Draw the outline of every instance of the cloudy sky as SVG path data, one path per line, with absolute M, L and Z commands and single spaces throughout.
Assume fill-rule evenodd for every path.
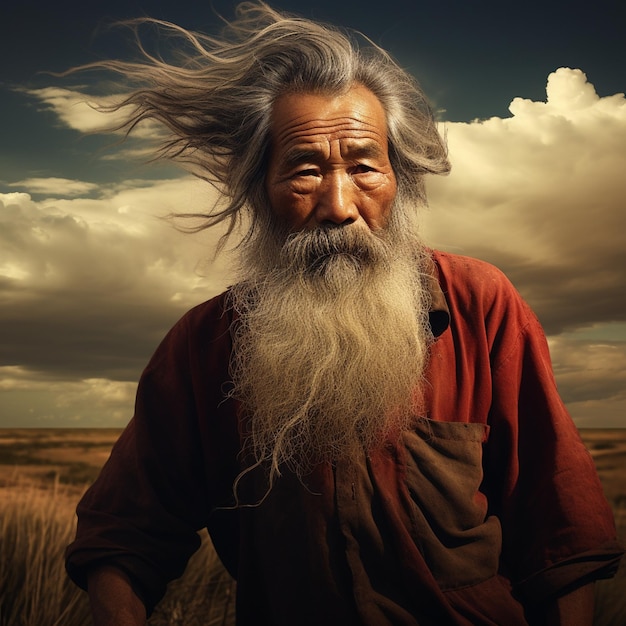
M 540 317 L 550 342 L 559 387 L 579 427 L 626 427 L 626 76 L 625 8 L 621 0 L 588 3 L 584 11 L 571 2 L 386 1 L 379 7 L 354 1 L 318 0 L 314 3 L 276 1 L 273 6 L 359 29 L 386 48 L 419 79 L 432 100 L 447 133 L 453 171 L 448 178 L 429 181 L 430 209 L 423 222 L 428 241 L 437 247 L 485 259 L 503 268 Z M 216 233 L 193 237 L 177 233 L 159 217 L 176 210 L 201 210 L 212 202 L 210 189 L 173 168 L 144 166 L 133 154 L 141 143 L 115 145 L 114 138 L 97 133 L 103 120 L 84 102 L 107 91 L 87 76 L 64 81 L 46 74 L 97 59 L 124 56 L 130 49 L 108 23 L 121 18 L 148 15 L 206 31 L 218 25 L 209 1 L 111 0 L 96 10 L 85 2 L 22 0 L 0 10 L 0 427 L 123 426 L 131 415 L 137 378 L 163 334 L 187 308 L 210 297 L 228 284 L 231 258 L 211 259 Z M 211 5 L 229 17 L 234 3 L 215 0 Z

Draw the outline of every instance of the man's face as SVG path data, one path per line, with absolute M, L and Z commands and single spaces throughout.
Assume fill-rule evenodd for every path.
M 386 227 L 397 189 L 395 176 L 389 159 L 385 111 L 377 97 L 365 87 L 358 85 L 342 96 L 327 96 L 309 93 L 289 93 L 278 98 L 273 109 L 271 135 L 271 150 L 266 182 L 266 187 L 272 209 L 291 231 L 316 228 L 322 225 L 355 225 L 375 231 Z

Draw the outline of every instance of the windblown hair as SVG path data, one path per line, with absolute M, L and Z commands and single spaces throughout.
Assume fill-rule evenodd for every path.
M 416 81 L 383 50 L 368 40 L 365 47 L 358 46 L 356 34 L 301 18 L 279 13 L 263 3 L 244 2 L 237 7 L 235 20 L 226 25 L 220 38 L 188 31 L 173 24 L 156 20 L 138 20 L 131 23 L 139 40 L 138 28 L 147 22 L 175 37 L 178 44 L 174 62 L 164 60 L 150 53 L 139 43 L 142 56 L 138 62 L 104 61 L 87 67 L 114 71 L 123 76 L 134 90 L 112 109 L 130 112 L 120 127 L 130 133 L 140 121 L 151 120 L 163 124 L 168 133 L 155 158 L 177 161 L 221 190 L 222 200 L 207 214 L 181 214 L 187 217 L 203 218 L 201 225 L 189 230 L 200 230 L 224 220 L 229 220 L 229 234 L 243 214 L 249 213 L 249 239 L 259 219 L 267 220 L 269 208 L 264 188 L 272 107 L 278 96 L 290 92 L 312 92 L 330 95 L 343 94 L 357 83 L 369 88 L 381 101 L 387 116 L 390 159 L 401 191 L 418 205 L 426 203 L 422 178 L 425 173 L 443 174 L 449 171 L 446 148 L 437 130 L 432 112 Z

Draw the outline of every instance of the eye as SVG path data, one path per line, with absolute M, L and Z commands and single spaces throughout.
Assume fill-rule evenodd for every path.
M 376 171 L 375 168 L 369 165 L 362 163 L 358 163 L 354 168 L 354 173 L 357 174 L 362 174 Z
M 295 174 L 298 176 L 313 176 L 317 174 L 316 170 L 312 169 L 306 169 L 300 171 Z

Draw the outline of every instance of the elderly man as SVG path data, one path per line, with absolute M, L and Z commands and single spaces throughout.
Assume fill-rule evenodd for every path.
M 448 172 L 447 154 L 421 92 L 408 75 L 375 45 L 361 51 L 349 36 L 333 28 L 279 14 L 264 5 L 245 5 L 220 39 L 194 35 L 168 25 L 192 46 L 189 55 L 175 66 L 149 57 L 144 64 L 104 63 L 141 83 L 123 104 L 130 128 L 147 117 L 162 123 L 171 133 L 161 155 L 183 161 L 223 191 L 223 202 L 205 217 L 204 226 L 243 216 L 250 227 L 241 244 L 241 277 L 229 291 L 193 309 L 176 324 L 155 352 L 140 381 L 135 413 L 98 479 L 80 502 L 77 538 L 68 549 L 68 572 L 89 593 L 96 625 L 141 624 L 198 546 L 197 530 L 207 527 L 223 564 L 237 580 L 237 623 L 243 625 L 460 625 L 591 624 L 594 580 L 612 575 L 622 552 L 594 467 L 556 391 L 544 335 L 535 317 L 501 272 L 483 262 L 429 250 L 417 230 L 425 174 Z

